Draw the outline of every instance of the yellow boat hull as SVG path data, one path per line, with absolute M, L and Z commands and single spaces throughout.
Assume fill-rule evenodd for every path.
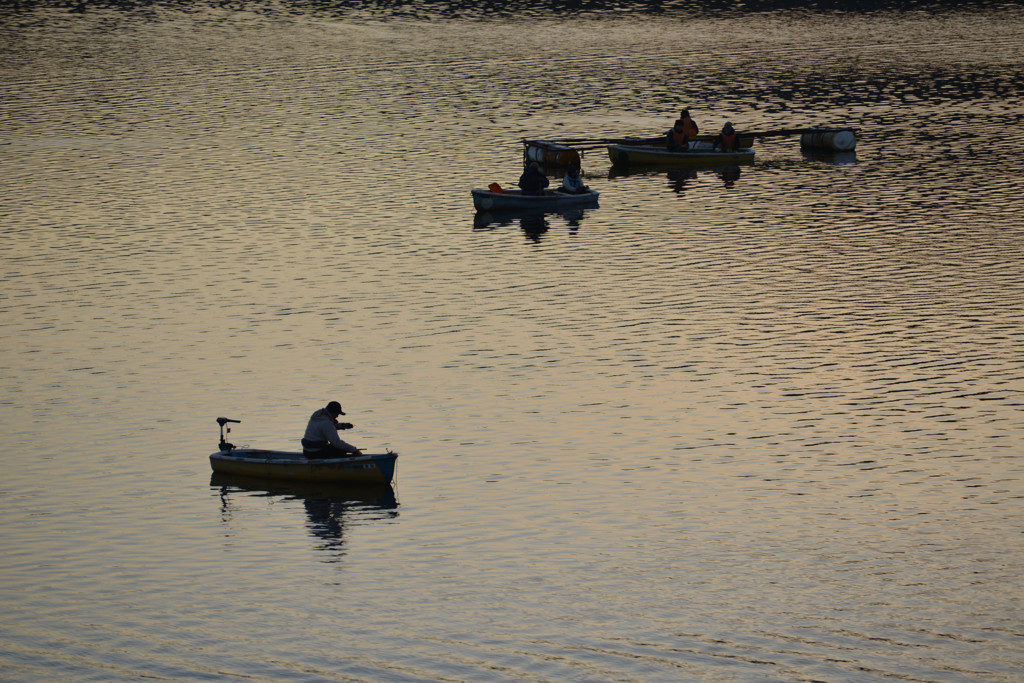
M 611 163 L 620 166 L 698 167 L 702 166 L 733 165 L 753 162 L 755 151 L 751 148 L 741 148 L 735 152 L 712 151 L 709 143 L 695 143 L 696 148 L 681 152 L 670 151 L 665 146 L 612 144 L 607 147 Z
M 390 484 L 393 478 L 398 454 L 391 452 L 380 454 L 365 454 L 348 458 L 307 460 L 301 453 L 257 449 L 239 448 L 230 450 L 224 450 L 210 455 L 211 467 L 215 473 L 280 481 L 361 484 Z

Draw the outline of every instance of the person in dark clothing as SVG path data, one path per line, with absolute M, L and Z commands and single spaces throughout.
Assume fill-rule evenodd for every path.
M 526 168 L 520 177 L 518 184 L 522 191 L 523 195 L 539 196 L 543 194 L 544 189 L 549 185 L 549 181 L 545 174 L 541 171 L 540 166 L 537 162 L 532 162 Z

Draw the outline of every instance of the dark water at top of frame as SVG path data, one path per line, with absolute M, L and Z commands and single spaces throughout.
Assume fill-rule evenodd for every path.
M 0 597 L 0 665 L 5 680 L 512 681 L 1013 681 L 1024 665 L 1021 628 L 1024 228 L 1019 132 L 1024 111 L 1024 14 L 1016 4 L 820 4 L 402 3 L 21 3 L 0 8 Z M 518 179 L 523 138 L 595 138 L 661 134 L 684 105 L 707 133 L 730 121 L 743 131 L 840 124 L 858 129 L 854 154 L 804 152 L 793 136 L 759 139 L 754 163 L 734 168 L 617 171 L 599 145 L 584 148 L 586 181 L 601 193 L 599 207 L 540 215 L 476 215 L 468 190 Z M 401 453 L 394 486 L 355 491 L 210 478 L 218 415 L 242 420 L 228 436 L 237 444 L 294 449 L 308 414 L 332 398 L 343 402 L 357 445 Z

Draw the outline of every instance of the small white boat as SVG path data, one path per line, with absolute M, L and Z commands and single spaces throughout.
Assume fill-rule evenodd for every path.
M 577 205 L 596 204 L 599 194 L 596 190 L 589 189 L 582 193 L 573 193 L 565 192 L 559 189 L 545 189 L 542 195 L 524 195 L 521 190 L 511 190 L 471 189 L 475 208 L 479 211 L 538 209 L 554 208 Z

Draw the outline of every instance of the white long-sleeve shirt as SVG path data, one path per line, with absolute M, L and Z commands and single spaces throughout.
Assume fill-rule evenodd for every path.
M 571 193 L 582 193 L 586 188 L 581 174 L 578 174 L 574 177 L 567 172 L 563 178 L 562 188 Z

